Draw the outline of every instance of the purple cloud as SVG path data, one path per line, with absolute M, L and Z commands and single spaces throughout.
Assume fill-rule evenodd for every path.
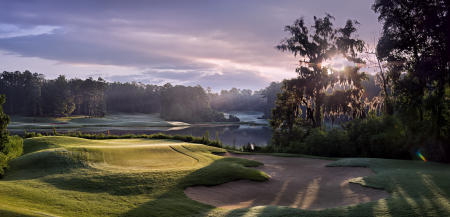
M 66 74 L 76 65 L 88 64 L 107 67 L 96 67 L 110 69 L 115 66 L 121 70 L 125 67 L 133 69 L 129 72 L 110 74 L 106 69 L 96 73 L 112 79 L 144 80 L 148 82 L 162 81 L 225 88 L 234 87 L 259 89 L 273 81 L 294 76 L 295 59 L 273 48 L 286 34 L 282 31 L 284 26 L 292 23 L 296 18 L 303 17 L 311 21 L 313 15 L 322 16 L 326 13 L 330 13 L 336 17 L 336 23 L 342 25 L 346 19 L 356 19 L 361 23 L 360 34 L 363 39 L 370 40 L 376 36 L 380 28 L 375 15 L 370 8 L 373 0 L 351 0 L 343 2 L 334 0 L 320 1 L 307 0 L 303 1 L 287 0 L 282 1 L 254 0 L 244 1 L 228 0 L 167 1 L 163 0 L 143 1 L 92 1 L 88 0 L 72 1 L 45 0 L 41 1 L 12 1 L 0 0 L 3 10 L 0 16 L 0 55 L 14 54 L 15 65 L 25 65 L 32 70 L 36 66 L 25 58 L 30 57 L 53 61 L 59 64 L 58 70 L 67 67 L 59 73 Z M 71 73 L 72 77 L 87 77 L 87 73 Z M 0 70 L 18 70 L 1 66 Z M 48 65 L 49 71 L 55 70 L 53 65 Z

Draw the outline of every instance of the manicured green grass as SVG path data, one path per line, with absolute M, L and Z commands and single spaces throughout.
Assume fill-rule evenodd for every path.
M 392 194 L 389 198 L 358 205 L 317 211 L 308 211 L 284 207 L 262 206 L 245 209 L 227 210 L 215 208 L 189 199 L 183 193 L 184 188 L 195 185 L 214 185 L 240 179 L 263 181 L 267 179 L 267 175 L 249 167 L 261 165 L 257 162 L 237 158 L 221 157 L 210 153 L 224 151 L 223 149 L 197 144 L 166 140 L 130 139 L 102 140 L 93 140 L 71 137 L 56 136 L 26 139 L 24 145 L 25 154 L 11 162 L 11 168 L 4 179 L 0 180 L 0 216 L 196 216 L 200 217 L 209 216 L 244 217 L 255 216 L 442 216 L 450 216 L 450 165 L 429 162 L 358 158 L 341 159 L 333 162 L 329 166 L 360 166 L 369 167 L 375 171 L 375 175 L 352 181 L 375 188 L 383 188 Z
M 91 140 L 71 137 L 56 136 L 52 137 L 39 137 L 26 139 L 24 144 L 25 154 L 11 162 L 11 167 L 4 179 L 0 180 L 0 216 L 162 216 L 198 215 L 214 208 L 191 200 L 182 193 L 184 188 L 194 185 L 214 185 L 240 179 L 246 179 L 258 181 L 265 181 L 269 177 L 261 172 L 247 167 L 261 165 L 258 162 L 235 158 L 225 158 L 210 153 L 215 152 L 224 152 L 223 149 L 197 144 L 166 140 L 131 139 L 103 140 Z

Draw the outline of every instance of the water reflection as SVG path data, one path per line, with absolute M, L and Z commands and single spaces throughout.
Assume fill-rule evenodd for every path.
M 210 139 L 216 139 L 216 134 L 224 144 L 232 146 L 234 145 L 238 147 L 248 143 L 252 143 L 259 146 L 263 146 L 267 145 L 271 138 L 272 132 L 269 126 L 264 126 L 234 125 L 231 126 L 201 126 L 179 127 L 109 127 L 111 128 L 99 127 L 69 128 L 55 129 L 59 133 L 77 132 L 90 133 L 107 133 L 108 130 L 112 134 L 118 135 L 131 134 L 148 134 L 161 133 L 173 135 L 190 135 L 200 137 L 209 134 Z M 31 129 L 27 132 L 53 133 L 53 129 Z M 10 133 L 17 134 L 23 134 L 23 130 L 12 129 Z
M 234 145 L 238 147 L 250 143 L 260 146 L 264 146 L 267 145 L 271 138 L 272 132 L 269 126 L 267 125 L 268 121 L 260 118 L 263 114 L 259 112 L 230 112 L 229 114 L 237 115 L 242 121 L 250 124 L 236 125 L 227 124 L 223 125 L 211 124 L 196 124 L 188 126 L 166 127 L 114 127 L 115 126 L 107 127 L 87 126 L 83 127 L 65 128 L 57 128 L 56 131 L 60 133 L 74 132 L 93 133 L 107 133 L 108 131 L 112 134 L 118 135 L 131 134 L 146 134 L 163 133 L 173 135 L 190 135 L 200 137 L 209 134 L 210 139 L 216 139 L 216 135 L 226 145 L 232 146 Z M 54 129 L 42 129 L 36 128 L 27 130 L 29 132 L 52 133 Z M 14 134 L 23 134 L 24 130 L 22 129 L 10 129 L 9 131 Z M 252 125 L 252 123 L 258 125 Z

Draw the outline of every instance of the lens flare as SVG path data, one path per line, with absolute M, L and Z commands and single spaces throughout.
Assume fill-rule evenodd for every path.
M 424 162 L 427 162 L 426 158 L 418 151 L 416 153 L 420 159 L 421 158 Z

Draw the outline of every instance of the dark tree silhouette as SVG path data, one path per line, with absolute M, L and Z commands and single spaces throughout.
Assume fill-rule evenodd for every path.
M 0 152 L 2 151 L 4 146 L 8 141 L 8 136 L 7 125 L 8 125 L 10 120 L 8 115 L 6 115 L 3 111 L 3 104 L 5 103 L 6 99 L 5 95 L 0 95 Z
M 358 57 L 358 52 L 362 51 L 364 45 L 363 41 L 353 38 L 352 35 L 356 32 L 355 21 L 348 20 L 343 28 L 334 29 L 332 22 L 334 19 L 330 14 L 322 18 L 318 18 L 314 17 L 314 24 L 310 29 L 306 25 L 304 19 L 297 19 L 293 25 L 284 27 L 291 36 L 283 41 L 276 47 L 282 51 L 287 51 L 293 53 L 296 57 L 300 57 L 300 65 L 296 70 L 298 77 L 294 79 L 283 81 L 283 90 L 280 96 L 276 107 L 273 112 L 272 125 L 274 129 L 286 129 L 290 132 L 294 124 L 297 123 L 314 127 L 320 127 L 325 114 L 332 117 L 344 114 L 349 115 L 354 118 L 360 118 L 365 116 L 364 104 L 361 99 L 363 93 L 362 80 L 366 77 L 364 73 L 360 73 L 358 63 L 363 63 L 362 59 Z M 331 59 L 337 55 L 341 55 L 351 62 L 356 63 L 355 67 L 347 67 L 341 71 L 335 70 L 325 65 L 326 61 Z
M 432 135 L 435 140 L 448 140 L 448 115 L 449 104 L 447 92 L 449 87 L 450 71 L 450 21 L 449 14 L 450 2 L 445 0 L 425 0 L 421 1 L 399 0 L 377 0 L 372 7 L 379 15 L 379 20 L 383 22 L 383 33 L 377 45 L 377 52 L 381 59 L 388 62 L 388 74 L 394 83 L 394 92 L 396 108 L 408 121 L 413 134 L 417 133 L 413 128 L 420 131 L 429 130 L 428 135 Z M 443 146 L 438 142 L 433 142 L 436 152 L 447 151 L 447 159 L 450 159 L 450 145 Z M 421 122 L 420 125 L 431 125 L 426 129 L 412 127 L 418 125 L 417 121 Z

